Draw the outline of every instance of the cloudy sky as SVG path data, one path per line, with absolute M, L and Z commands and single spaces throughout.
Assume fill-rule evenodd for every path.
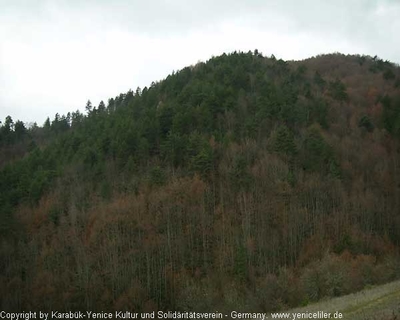
M 257 49 L 265 55 L 273 54 L 278 58 L 299 60 L 319 54 L 334 52 L 367 54 L 400 63 L 400 0 L 182 0 L 31 0 L 0 0 L 0 121 L 10 114 L 14 120 L 20 119 L 25 122 L 36 122 L 41 126 L 48 115 L 52 119 L 56 112 L 62 114 L 79 109 L 83 111 L 88 98 L 95 105 L 130 89 L 147 86 L 153 81 L 161 80 L 173 71 L 220 54 L 237 50 L 247 51 Z

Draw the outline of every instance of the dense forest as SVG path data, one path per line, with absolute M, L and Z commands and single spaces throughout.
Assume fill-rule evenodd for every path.
M 163 80 L 142 89 L 131 90 L 94 107 L 88 100 L 85 114 L 77 111 L 47 119 L 43 126 L 25 124 L 7 117 L 0 127 L 0 308 L 6 310 L 126 310 L 138 312 L 160 310 L 205 311 L 225 310 L 272 311 L 303 305 L 328 297 L 343 295 L 366 287 L 400 278 L 400 66 L 376 57 L 336 54 L 322 55 L 302 61 L 287 61 L 263 55 L 256 50 L 221 55 L 173 73 Z

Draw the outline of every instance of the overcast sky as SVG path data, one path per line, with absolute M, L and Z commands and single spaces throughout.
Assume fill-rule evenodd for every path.
M 302 59 L 323 53 L 339 52 L 367 54 L 400 63 L 400 0 L 228 0 L 156 0 L 152 1 L 124 0 L 0 0 L 0 121 L 10 114 L 14 120 L 20 119 L 25 122 L 36 122 L 41 126 L 48 115 L 52 119 L 56 112 L 62 114 L 79 109 L 83 111 L 88 98 L 95 105 L 128 90 L 151 85 L 152 81 L 161 80 L 173 71 L 220 54 L 237 50 L 247 51 L 257 49 L 265 55 L 274 55 L 285 60 Z

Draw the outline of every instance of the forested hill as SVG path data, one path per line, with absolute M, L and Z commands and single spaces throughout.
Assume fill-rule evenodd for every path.
M 48 119 L 42 127 L 34 126 L 27 129 L 23 122 L 7 117 L 0 129 L 0 310 L 108 310 L 153 311 L 157 309 L 205 311 L 244 310 L 277 310 L 306 304 L 324 297 L 347 294 L 373 284 L 383 283 L 400 277 L 400 68 L 392 63 L 367 56 L 324 55 L 301 61 L 284 61 L 255 52 L 225 54 L 183 69 L 148 87 L 127 92 L 95 107 L 88 101 L 85 115 L 78 111 Z

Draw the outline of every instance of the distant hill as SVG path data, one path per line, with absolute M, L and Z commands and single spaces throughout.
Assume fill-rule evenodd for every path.
M 22 122 L 6 118 L 0 129 L 0 307 L 5 310 L 129 310 L 137 312 L 159 310 L 225 311 L 230 310 L 272 311 L 303 305 L 322 298 L 343 295 L 360 290 L 368 285 L 384 283 L 400 278 L 400 66 L 376 57 L 333 54 L 318 56 L 302 61 L 285 61 L 255 52 L 225 54 L 183 69 L 150 86 L 125 93 L 95 107 L 88 101 L 85 115 L 78 111 L 48 119 L 43 126 L 26 127 Z

